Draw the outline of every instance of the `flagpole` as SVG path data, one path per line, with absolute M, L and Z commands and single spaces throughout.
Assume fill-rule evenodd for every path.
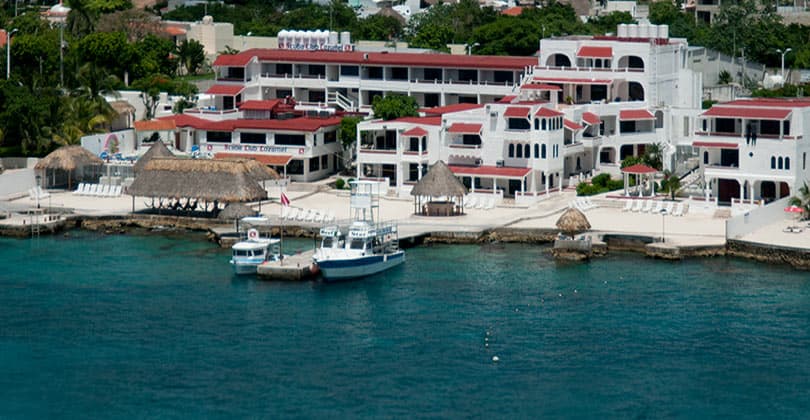
M 279 248 L 280 256 L 279 254 L 280 261 L 280 265 L 283 265 L 284 254 L 283 253 L 283 238 L 284 220 L 284 216 L 283 218 L 284 213 L 283 209 L 286 207 L 281 198 L 285 196 L 284 192 L 284 188 L 282 185 L 280 196 L 280 205 L 281 203 L 280 210 L 281 221 L 280 228 L 280 237 Z

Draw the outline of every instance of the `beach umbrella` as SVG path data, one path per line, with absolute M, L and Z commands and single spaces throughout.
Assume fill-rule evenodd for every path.
M 556 226 L 562 231 L 571 236 L 579 232 L 590 230 L 591 226 L 586 217 L 582 212 L 574 208 L 569 208 L 564 212 L 556 222 Z
M 790 213 L 794 213 L 799 214 L 804 212 L 804 209 L 800 207 L 795 205 L 792 205 L 785 208 L 784 211 Z

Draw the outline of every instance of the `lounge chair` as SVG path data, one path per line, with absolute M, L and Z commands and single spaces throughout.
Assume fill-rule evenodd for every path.
M 101 197 L 105 197 L 108 195 L 110 187 L 108 184 L 103 184 L 100 189 L 97 193 L 98 196 Z
M 637 199 L 634 203 L 634 205 L 632 209 L 632 212 L 640 212 L 644 204 L 645 203 L 641 200 L 639 200 Z
M 476 203 L 476 199 L 475 196 L 470 194 L 466 197 L 465 198 L 464 203 L 464 207 L 466 208 L 470 208 L 474 207 Z
M 673 211 L 674 203 L 672 202 L 668 202 L 666 208 L 666 213 L 671 214 Z
M 75 191 L 72 192 L 72 194 L 77 195 L 82 195 L 84 191 L 86 184 L 84 183 L 80 183 Z
M 674 211 L 673 211 L 672 215 L 677 217 L 678 216 L 682 216 L 683 214 L 683 203 L 678 203 L 675 207 Z
M 485 209 L 488 210 L 494 209 L 496 205 L 496 200 L 494 197 L 490 197 L 485 206 Z
M 281 214 L 280 218 L 283 219 L 285 219 L 289 213 L 291 208 L 288 206 L 282 206 L 281 210 Z
M 622 210 L 624 212 L 626 212 L 631 211 L 631 210 L 633 206 L 634 202 L 630 200 L 625 201 L 625 205 Z
M 295 207 L 290 207 L 290 209 L 286 216 L 286 220 L 295 220 L 299 211 L 299 209 Z
M 308 210 L 302 209 L 298 216 L 296 217 L 297 221 L 303 221 L 308 217 L 311 210 Z
M 655 213 L 656 214 L 660 213 L 663 208 L 663 202 L 661 201 L 656 201 L 655 207 L 651 210 L 651 213 Z
M 482 209 L 484 208 L 486 204 L 487 198 L 483 197 L 480 197 L 477 202 L 475 208 L 478 209 Z
M 316 210 L 310 210 L 305 219 L 306 222 L 313 222 L 318 215 L 318 211 Z
M 689 209 L 689 205 L 684 203 L 683 207 L 682 216 L 687 214 Z
M 654 200 L 645 200 L 644 206 L 641 211 L 643 213 L 649 213 L 652 208 L 652 201 Z

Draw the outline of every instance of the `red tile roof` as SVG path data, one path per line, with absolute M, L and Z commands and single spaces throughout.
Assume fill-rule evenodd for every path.
M 403 136 L 418 137 L 424 136 L 428 135 L 428 132 L 420 127 L 414 127 L 402 133 Z
M 177 127 L 191 127 L 197 129 L 204 129 L 211 121 L 193 116 L 186 114 L 176 114 L 171 116 L 159 117 L 158 120 L 172 120 Z
M 180 27 L 173 26 L 169 26 L 164 28 L 164 32 L 171 36 L 175 36 L 184 35 L 188 32 L 186 30 Z
M 535 116 L 546 117 L 554 117 L 564 115 L 563 113 L 546 107 L 541 107 L 535 114 Z
M 252 159 L 266 165 L 281 166 L 286 166 L 292 159 L 292 155 L 281 155 L 259 154 L 241 153 L 217 152 L 214 156 L 215 159 Z
M 612 47 L 604 46 L 581 46 L 577 53 L 577 57 L 590 58 L 612 58 Z
M 401 117 L 391 121 L 394 122 L 400 122 L 416 124 L 420 124 L 437 126 L 441 125 L 441 116 L 431 116 L 429 117 Z
M 720 106 L 727 105 L 752 106 L 777 107 L 789 108 L 802 107 L 806 107 L 810 106 L 810 99 L 804 98 L 754 98 L 750 99 L 740 99 L 733 101 L 720 104 Z
M 571 120 L 567 119 L 564 119 L 564 126 L 569 129 L 573 131 L 575 131 L 583 129 L 584 127 Z
M 482 124 L 468 123 L 453 123 L 448 130 L 449 133 L 460 134 L 480 134 L 482 128 Z
M 559 86 L 546 84 L 542 84 L 528 83 L 530 84 L 525 84 L 519 87 L 522 89 L 543 90 L 550 90 L 557 91 L 562 89 Z
M 767 120 L 784 120 L 790 115 L 791 109 L 753 107 L 730 107 L 729 106 L 714 106 L 710 109 L 701 115 L 705 117 L 720 117 L 741 118 Z
M 631 166 L 621 169 L 621 172 L 625 173 L 636 174 L 646 174 L 659 172 L 653 168 L 643 164 L 636 164 Z
M 582 115 L 582 121 L 587 124 L 592 125 L 600 125 L 601 121 L 599 116 L 597 114 L 589 112 L 584 112 Z
M 502 15 L 514 16 L 518 16 L 523 13 L 524 7 L 520 6 L 515 6 L 506 9 L 502 11 L 501 12 Z
M 481 108 L 485 105 L 479 104 L 460 103 L 451 105 L 436 107 L 419 109 L 419 113 L 423 113 L 427 116 L 437 116 L 449 113 L 469 110 Z
M 244 102 L 239 105 L 239 109 L 243 111 L 247 110 L 264 111 L 271 111 L 278 106 L 281 102 L 280 98 L 275 100 L 249 100 Z
M 510 103 L 518 96 L 516 95 L 508 95 L 506 96 L 505 96 L 496 102 L 497 103 Z
M 219 95 L 235 96 L 242 92 L 246 87 L 242 85 L 214 85 L 205 92 L 206 94 Z
M 254 57 L 263 62 L 294 62 L 373 65 L 389 66 L 394 65 L 435 67 L 504 69 L 521 70 L 528 66 L 537 65 L 537 57 L 497 56 L 469 55 L 456 55 L 433 53 L 396 53 L 380 52 L 376 53 L 355 51 L 351 52 L 313 51 L 273 49 L 250 49 L 234 55 L 220 55 L 214 62 L 213 66 L 246 66 Z
M 504 117 L 515 118 L 527 118 L 530 112 L 531 112 L 531 108 L 527 107 L 508 107 L 504 113 Z
M 534 82 L 550 83 L 569 84 L 586 84 L 607 85 L 612 83 L 613 81 L 609 79 L 600 79 L 578 78 L 568 78 L 556 77 L 554 78 L 533 78 Z
M 645 109 L 638 110 L 620 110 L 619 117 L 619 121 L 627 121 L 650 120 L 654 120 L 655 116 L 649 111 Z
M 699 147 L 722 148 L 731 148 L 736 149 L 740 146 L 735 143 L 714 142 L 698 141 L 694 141 L 692 144 L 693 147 Z
M 297 118 L 283 120 L 271 119 L 233 119 L 217 121 L 212 121 L 204 127 L 210 131 L 231 131 L 244 129 L 285 131 L 314 132 L 324 127 L 337 126 L 341 123 L 342 117 L 319 118 L 301 117 Z
M 498 167 L 494 166 L 459 166 L 451 165 L 449 167 L 454 174 L 459 175 L 469 175 L 484 176 L 502 178 L 523 178 L 532 171 L 528 168 Z
M 174 120 L 163 120 L 157 119 L 159 120 L 135 121 L 134 123 L 134 127 L 136 131 L 171 131 L 175 130 L 176 126 Z

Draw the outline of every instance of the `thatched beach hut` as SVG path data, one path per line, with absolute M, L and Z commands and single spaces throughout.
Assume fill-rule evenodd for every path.
M 66 185 L 68 189 L 72 189 L 73 183 L 77 181 L 83 181 L 90 180 L 95 182 L 99 174 L 104 162 L 88 150 L 78 145 L 72 145 L 70 146 L 64 146 L 52 152 L 38 162 L 35 167 L 37 174 L 41 176 L 45 183 L 45 188 Z
M 591 226 L 586 217 L 580 210 L 573 208 L 569 208 L 559 218 L 556 225 L 566 236 L 560 236 L 555 241 L 552 253 L 555 258 L 570 260 L 580 260 L 590 258 L 593 254 L 591 238 L 582 237 L 578 239 L 573 237 L 577 234 L 589 230 Z
M 411 194 L 414 198 L 414 213 L 429 216 L 446 216 L 463 214 L 464 207 L 463 202 L 464 197 L 467 193 L 467 189 L 442 160 L 436 162 L 412 189 Z
M 275 171 L 262 165 L 257 166 L 245 160 L 218 160 L 196 159 L 152 158 L 145 166 L 128 189 L 127 193 L 133 196 L 133 211 L 134 209 L 134 196 L 158 198 L 181 199 L 181 198 L 223 203 L 255 201 L 267 198 L 267 192 L 259 183 L 264 180 L 273 178 Z
M 146 164 L 153 158 L 171 158 L 175 156 L 168 148 L 163 141 L 156 141 L 135 163 L 133 166 L 133 171 L 136 176 L 141 172 Z

